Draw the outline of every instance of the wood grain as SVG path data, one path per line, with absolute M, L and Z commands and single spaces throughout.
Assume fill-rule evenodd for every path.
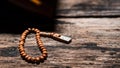
M 53 40 L 49 38 L 45 38 L 43 37 L 41 38 L 44 44 L 48 51 L 48 56 L 47 60 L 43 63 L 37 64 L 39 65 L 35 64 L 28 63 L 23 60 L 22 59 L 19 54 L 18 47 L 17 49 L 18 45 L 20 36 L 20 34 L 0 34 L 0 68 L 42 68 L 119 68 L 120 64 L 120 18 L 76 18 L 59 18 L 58 20 L 57 18 L 56 30 L 55 32 L 72 37 L 73 39 L 71 43 L 69 44 L 67 44 Z M 34 34 L 29 34 L 27 37 L 25 45 L 26 52 L 30 55 L 33 56 L 37 56 L 41 54 L 37 46 Z
M 73 17 L 86 16 L 112 16 L 117 15 L 115 16 L 120 16 L 120 0 L 72 0 L 74 1 L 68 0 L 60 0 L 59 3 L 60 1 L 60 5 L 58 9 L 59 10 L 57 16 L 69 17 Z
M 113 15 L 115 16 L 120 14 L 119 10 L 120 2 L 119 0 L 60 0 L 60 6 L 58 9 L 58 15 L 61 16 L 66 16 L 69 18 L 62 18 L 60 18 L 56 19 L 56 23 L 54 23 L 55 27 L 55 31 L 54 32 L 72 37 L 72 42 L 69 44 L 62 43 L 49 38 L 43 37 L 41 37 L 45 47 L 46 47 L 48 52 L 48 56 L 47 61 L 46 59 L 44 63 L 37 64 L 33 64 L 25 62 L 20 56 L 18 49 L 18 46 L 21 34 L 4 33 L 0 33 L 0 68 L 119 68 L 120 66 L 120 17 L 116 18 L 79 18 L 79 16 L 98 16 Z M 41 54 L 37 46 L 34 34 L 29 34 L 26 39 L 25 47 L 26 53 L 32 56 L 37 56 Z M 70 15 L 71 17 L 78 16 L 78 18 L 70 18 L 69 19 Z M 15 26 L 9 27 L 13 28 L 17 27 L 16 24 Z M 44 26 L 38 25 L 35 26 L 39 26 L 44 28 Z M 10 30 L 10 29 L 6 27 L 6 30 Z M 19 18 L 17 23 L 19 23 L 20 25 Z M 32 19 L 33 21 L 33 18 L 29 18 Z M 18 26 L 21 28 L 23 27 Z

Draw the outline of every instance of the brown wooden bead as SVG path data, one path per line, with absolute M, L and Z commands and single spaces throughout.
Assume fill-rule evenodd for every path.
M 23 53 L 22 56 L 24 57 L 28 54 L 25 53 Z
M 37 29 L 33 30 L 36 32 L 37 32 Z
M 39 44 L 40 49 L 42 49 L 40 48 L 44 46 L 40 44 Z
M 30 30 L 25 30 L 25 33 L 28 33 L 29 31 Z
M 55 33 L 50 33 L 51 36 L 55 35 L 53 34 Z
M 41 50 L 43 51 L 48 51 L 45 49 L 45 48 Z
M 40 31 L 38 30 L 35 32 L 40 34 Z
M 42 54 L 43 57 L 47 57 L 47 54 Z
M 32 28 L 32 31 L 36 30 L 34 29 L 36 28 Z
M 45 58 L 43 56 L 39 56 L 41 57 L 39 58 L 43 60 Z
M 43 51 L 43 54 L 47 54 L 47 51 Z
M 43 44 L 41 40 L 39 39 L 40 40 L 36 41 L 40 43 Z
M 36 29 L 35 29 L 36 32 L 40 30 Z
M 35 58 L 36 61 L 40 61 L 40 58 L 38 57 Z
M 21 37 L 20 43 L 21 41 L 25 42 L 25 38 L 22 39 Z M 23 44 L 22 43 L 22 45 L 23 45 Z
M 42 45 L 41 49 L 45 49 L 44 45 L 43 47 Z
M 24 34 L 23 32 L 22 36 L 26 36 L 25 32 Z
M 22 48 L 18 50 L 21 52 L 26 51 Z
M 19 48 L 23 48 L 23 45 L 19 45 Z
M 38 35 L 37 34 L 36 39 L 38 39 L 39 41 L 40 36 Z
M 22 34 L 21 39 L 25 39 L 25 36 L 23 35 Z
M 40 33 L 36 33 L 36 36 L 40 36 Z
M 28 28 L 29 32 L 31 29 L 32 28 Z
M 19 44 L 18 48 L 19 48 L 24 45 Z
M 27 32 L 25 32 L 21 35 L 26 36 Z
M 29 55 L 27 59 L 29 62 L 31 59 L 31 57 Z
M 24 52 L 23 50 L 20 54 L 22 55 L 26 53 Z
M 20 43 L 18 44 L 23 45 L 24 43 L 24 41 L 20 41 Z
M 38 44 L 39 46 L 44 47 L 42 42 L 39 41 Z
M 29 56 L 27 55 L 26 54 L 25 59 L 28 59 Z
M 19 49 L 20 50 L 24 50 L 21 46 Z
M 34 63 L 35 59 L 34 57 L 33 57 L 31 57 L 31 61 L 33 61 Z

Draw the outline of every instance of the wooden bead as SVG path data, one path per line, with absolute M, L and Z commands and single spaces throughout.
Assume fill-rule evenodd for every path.
M 31 57 L 31 61 L 33 61 L 34 63 L 35 59 L 34 57 L 33 57 Z
M 40 33 L 39 32 L 41 31 L 38 31 L 37 30 L 36 35 L 40 35 Z
M 17 47 L 22 48 L 23 48 L 23 45 L 20 45 Z
M 23 45 L 24 43 L 24 41 L 20 41 L 20 43 L 18 44 Z
M 43 51 L 43 54 L 47 54 L 47 51 Z
M 20 53 L 21 52 L 25 51 L 24 48 L 19 48 Z
M 40 61 L 40 58 L 38 57 L 35 58 L 36 61 Z
M 23 53 L 22 56 L 24 57 L 28 54 L 25 53 Z
M 40 34 L 40 31 L 38 30 L 35 32 Z
M 45 58 L 43 56 L 39 56 L 41 57 L 39 58 L 43 60 Z
M 55 35 L 53 34 L 55 33 L 50 33 L 51 36 Z
M 25 33 L 28 33 L 29 31 L 30 30 L 25 30 Z
M 47 57 L 47 54 L 42 54 L 43 57 Z
M 23 33 L 22 36 L 26 36 L 26 33 Z
M 43 51 L 48 51 L 45 49 L 45 48 L 41 50 Z
M 23 34 L 21 35 L 26 36 L 27 32 L 23 32 Z
M 38 39 L 41 37 L 38 35 L 35 37 Z
M 45 49 L 44 45 L 43 47 L 42 45 L 41 49 Z
M 39 32 L 38 34 L 35 35 L 39 37 L 40 37 L 40 36 Z
M 35 29 L 36 32 L 40 30 L 36 29 Z
M 21 39 L 25 39 L 25 36 L 23 35 L 22 34 Z
M 19 48 L 24 45 L 19 44 L 18 48 Z
M 43 44 L 41 40 L 40 39 L 36 42 L 42 43 Z
M 40 43 L 37 43 L 40 45 L 38 45 L 40 48 L 44 46 Z
M 39 46 L 44 47 L 42 42 L 39 41 L 38 44 Z
M 20 54 L 22 55 L 26 53 L 24 52 L 23 50 Z
M 25 59 L 28 59 L 29 56 L 27 55 L 26 54 Z
M 31 29 L 32 28 L 28 28 L 29 32 Z
M 37 32 L 38 29 L 33 30 L 36 32 Z
M 31 59 L 30 55 L 27 59 L 29 62 Z
M 35 31 L 35 28 L 32 28 L 32 31 Z

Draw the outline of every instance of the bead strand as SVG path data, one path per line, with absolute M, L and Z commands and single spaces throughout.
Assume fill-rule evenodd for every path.
M 55 33 L 42 32 L 38 29 L 34 28 L 29 28 L 23 32 L 20 38 L 19 44 L 18 48 L 21 56 L 22 57 L 27 61 L 34 62 L 34 63 L 44 61 L 47 57 L 47 50 L 44 46 L 42 40 L 41 41 L 40 36 L 48 37 L 52 38 L 56 40 L 63 41 L 67 43 L 69 43 L 72 39 L 69 37 L 68 37 Z M 27 36 L 30 32 L 35 33 L 37 34 L 35 34 L 36 38 L 36 41 L 40 50 L 42 54 L 43 55 L 41 55 L 37 57 L 32 57 L 28 55 L 25 51 L 24 46 L 25 40 Z
M 42 41 L 40 39 L 40 31 L 38 29 L 34 28 L 28 28 L 28 30 L 26 30 L 23 32 L 21 37 L 20 40 L 18 48 L 21 56 L 22 57 L 26 60 L 29 61 L 33 62 L 37 62 L 45 60 L 47 57 L 47 51 L 43 45 Z M 30 33 L 31 32 L 35 32 L 36 34 L 36 38 L 39 49 L 40 48 L 42 55 L 41 55 L 38 57 L 32 57 L 28 55 L 27 54 L 24 49 L 24 47 L 25 39 L 28 33 Z

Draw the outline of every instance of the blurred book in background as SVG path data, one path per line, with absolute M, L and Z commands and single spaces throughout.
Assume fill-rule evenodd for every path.
M 54 23 L 55 25 L 54 21 L 56 13 L 57 4 L 57 0 L 9 0 L 7 1 L 1 1 L 2 6 L 1 11 L 1 15 L 2 19 L 0 19 L 0 32 L 3 33 L 20 33 L 25 29 L 29 27 L 33 27 L 38 28 L 41 30 L 50 31 L 54 31 Z

